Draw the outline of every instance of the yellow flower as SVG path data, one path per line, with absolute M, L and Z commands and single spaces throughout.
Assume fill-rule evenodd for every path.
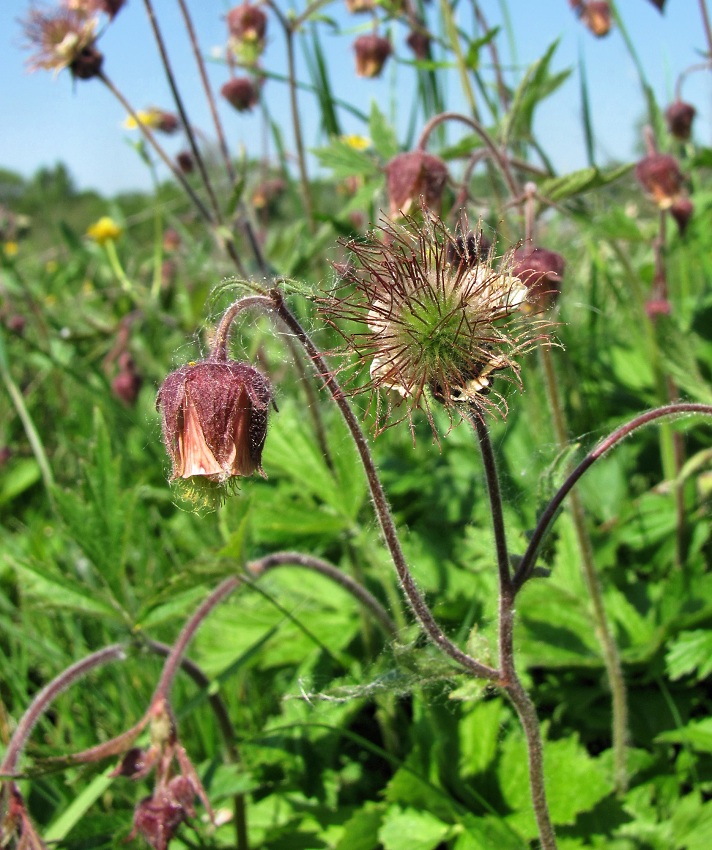
M 151 129 L 156 129 L 160 125 L 163 112 L 155 107 L 147 110 L 137 110 L 136 115 L 141 123 Z M 128 115 L 124 121 L 122 126 L 126 129 L 132 130 L 138 128 L 138 122 L 132 115 Z
M 48 260 L 45 264 L 45 271 L 49 274 L 55 273 L 58 269 L 58 265 L 57 261 L 53 260 Z
M 345 143 L 349 147 L 357 151 L 362 151 L 368 148 L 371 144 L 371 140 L 366 137 L 354 134 L 352 135 L 347 135 L 341 136 L 341 141 Z
M 19 250 L 18 242 L 13 241 L 6 241 L 3 246 L 3 252 L 6 257 L 10 258 L 16 256 Z
M 117 239 L 123 231 L 121 227 L 109 216 L 104 216 L 87 228 L 87 236 L 100 245 L 105 245 L 108 241 Z

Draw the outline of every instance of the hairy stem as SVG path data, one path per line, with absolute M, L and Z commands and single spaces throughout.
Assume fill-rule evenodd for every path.
M 543 539 L 561 504 L 584 473 L 599 459 L 616 445 L 636 430 L 662 418 L 677 417 L 692 414 L 712 416 L 712 405 L 697 403 L 676 403 L 664 407 L 656 408 L 638 416 L 614 431 L 595 446 L 569 475 L 543 512 L 533 533 L 530 542 L 514 577 L 515 591 L 530 577 L 535 564 L 537 553 Z
M 144 0 L 144 4 L 159 52 L 173 98 L 177 108 L 193 155 L 212 206 L 215 220 L 219 224 L 222 220 L 220 208 L 203 158 L 197 143 L 196 137 L 186 111 L 173 71 L 165 44 L 152 4 L 152 0 Z
M 481 123 L 463 114 L 452 112 L 443 112 L 428 121 L 422 131 L 416 147 L 421 150 L 425 149 L 429 137 L 434 129 L 442 122 L 454 120 L 467 124 L 482 139 L 498 166 L 506 183 L 512 198 L 518 198 L 520 194 L 519 188 L 512 174 L 506 154 L 499 148 Z
M 241 762 L 240 754 L 237 745 L 233 726 L 226 707 L 219 693 L 208 693 L 208 699 L 216 719 L 225 743 L 229 762 L 236 764 Z M 245 794 L 236 794 L 233 798 L 233 803 L 237 850 L 248 850 L 249 845 L 247 827 Z M 193 680 L 200 688 L 207 692 L 211 681 L 198 665 L 186 656 L 181 660 L 181 667 Z M 152 651 L 164 657 L 170 656 L 172 646 L 153 640 L 148 640 L 147 647 Z
M 557 844 L 548 809 L 544 779 L 543 748 L 538 717 L 534 706 L 516 675 L 514 679 L 505 686 L 505 691 L 514 705 L 525 733 L 527 744 L 530 786 L 530 791 L 540 836 L 542 850 L 556 850 Z
M 365 607 L 371 612 L 381 627 L 388 636 L 393 637 L 397 636 L 397 626 L 380 602 L 365 588 L 349 576 L 330 563 L 319 558 L 298 552 L 277 552 L 248 563 L 247 570 L 252 574 L 257 577 L 274 568 L 282 566 L 295 565 L 314 571 L 329 578 L 345 589 Z
M 315 232 L 315 225 L 313 203 L 307 169 L 297 91 L 296 65 L 294 51 L 294 42 L 295 26 L 285 17 L 274 0 L 266 0 L 266 4 L 272 9 L 279 20 L 285 34 L 288 71 L 288 81 L 292 122 L 300 179 L 301 191 L 308 223 L 311 232 Z
M 319 377 L 337 405 L 352 436 L 365 471 L 374 506 L 386 544 L 392 559 L 406 599 L 415 617 L 431 640 L 444 652 L 464 668 L 476 676 L 492 681 L 500 679 L 498 671 L 476 660 L 461 650 L 445 636 L 417 588 L 404 556 L 395 524 L 363 431 L 342 390 L 321 354 L 284 302 L 280 292 L 274 289 L 271 294 L 274 311 L 279 318 L 296 337 L 305 349 Z
M 204 61 L 198 43 L 191 16 L 187 7 L 185 0 L 178 0 L 179 5 L 201 80 L 203 88 L 210 111 L 224 165 L 231 185 L 235 183 L 235 173 L 232 161 L 230 156 L 222 123 L 220 119 L 212 89 L 209 82 Z
M 230 595 L 242 582 L 241 578 L 233 576 L 224 580 L 201 604 L 196 611 L 183 627 L 166 660 L 162 673 L 151 700 L 151 705 L 162 699 L 168 702 L 169 693 L 176 675 L 182 662 L 187 647 L 201 624 L 217 605 Z
M 626 687 L 619 651 L 607 617 L 603 597 L 603 590 L 595 565 L 593 549 L 587 527 L 584 509 L 578 491 L 573 491 L 570 500 L 571 512 L 584 581 L 590 598 L 595 631 L 601 648 L 612 698 L 612 743 L 614 762 L 614 776 L 617 792 L 622 795 L 627 787 L 627 762 L 628 706 Z M 568 435 L 563 407 L 558 390 L 558 385 L 550 348 L 540 348 L 539 351 L 544 374 L 547 393 L 558 447 L 562 452 L 568 445 Z
M 89 672 L 105 664 L 126 659 L 125 647 L 120 644 L 114 644 L 92 654 L 68 667 L 50 682 L 36 695 L 20 720 L 9 743 L 0 767 L 0 775 L 13 775 L 16 771 L 19 758 L 31 733 L 42 715 L 57 697 Z

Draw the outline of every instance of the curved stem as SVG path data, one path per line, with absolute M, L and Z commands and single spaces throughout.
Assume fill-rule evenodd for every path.
M 601 649 L 612 699 L 612 744 L 614 763 L 614 778 L 618 794 L 624 793 L 628 785 L 627 766 L 628 704 L 625 681 L 620 655 L 605 609 L 602 586 L 595 564 L 593 549 L 588 531 L 583 504 L 577 491 L 572 491 L 570 500 L 571 514 L 576 536 L 584 581 L 591 603 L 594 626 Z M 569 443 L 563 407 L 558 390 L 558 385 L 550 349 L 541 347 L 540 353 L 545 379 L 545 383 L 558 447 L 563 451 Z
M 481 138 L 499 167 L 512 197 L 517 199 L 521 192 L 512 174 L 507 158 L 499 148 L 481 123 L 463 114 L 452 112 L 444 112 L 431 118 L 422 130 L 416 149 L 424 149 L 431 133 L 439 124 L 445 121 L 456 120 L 466 124 Z
M 257 577 L 274 568 L 282 566 L 295 565 L 314 571 L 329 578 L 346 590 L 364 606 L 370 610 L 386 634 L 396 638 L 398 629 L 396 625 L 380 602 L 365 588 L 349 576 L 330 563 L 319 558 L 301 553 L 295 552 L 278 552 L 250 562 L 246 565 L 248 571 Z
M 247 296 L 233 303 L 224 313 L 217 328 L 211 350 L 210 359 L 222 362 L 228 359 L 227 346 L 228 348 L 230 330 L 233 323 L 238 315 L 245 310 L 255 306 L 260 306 L 269 311 L 273 308 L 273 300 L 265 295 L 257 295 L 255 296 Z
M 198 665 L 189 658 L 184 657 L 181 662 L 181 667 L 193 680 L 200 688 L 207 692 L 209 701 L 224 740 L 229 762 L 237 764 L 241 762 L 240 754 L 236 742 L 233 726 L 226 707 L 219 693 L 208 693 L 211 681 Z M 247 850 L 249 844 L 248 839 L 245 794 L 236 794 L 233 799 L 235 816 L 236 844 L 237 850 Z M 153 640 L 149 640 L 146 645 L 152 651 L 164 657 L 169 656 L 172 650 L 172 646 Z
M 168 701 L 168 696 L 188 645 L 194 636 L 198 628 L 213 609 L 236 589 L 243 582 L 239 577 L 233 576 L 224 580 L 201 604 L 196 611 L 183 627 L 178 638 L 172 647 L 151 700 L 152 705 L 161 699 Z
M 94 669 L 108 663 L 126 658 L 125 646 L 119 644 L 114 644 L 92 654 L 70 666 L 51 681 L 36 695 L 20 720 L 9 743 L 0 767 L 0 774 L 6 775 L 15 773 L 20 756 L 32 731 L 42 715 L 56 698 L 78 680 Z
M 516 592 L 530 576 L 534 567 L 537 552 L 544 536 L 563 501 L 583 474 L 601 457 L 626 437 L 636 430 L 662 418 L 682 416 L 688 414 L 699 414 L 712 416 L 712 406 L 700 403 L 677 403 L 649 411 L 639 416 L 617 429 L 604 439 L 590 452 L 586 456 L 570 474 L 542 514 L 532 536 L 528 547 L 514 577 L 514 585 Z

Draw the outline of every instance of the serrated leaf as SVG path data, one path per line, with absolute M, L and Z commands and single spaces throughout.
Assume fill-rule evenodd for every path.
M 369 119 L 369 134 L 371 138 L 375 149 L 386 162 L 399 153 L 399 147 L 394 129 L 380 110 L 375 100 L 371 104 L 371 109 Z
M 690 720 L 681 728 L 664 732 L 656 736 L 655 742 L 681 744 L 691 747 L 696 752 L 707 753 L 712 753 L 712 718 L 708 717 L 698 721 Z
M 378 175 L 378 168 L 372 156 L 366 152 L 357 150 L 350 145 L 345 140 L 338 138 L 333 138 L 329 146 L 311 149 L 312 153 L 316 156 L 321 166 L 331 170 L 335 179 L 340 180 L 348 177 L 357 176 L 367 179 Z
M 445 823 L 428 812 L 414 809 L 402 809 L 395 807 L 388 810 L 384 816 L 382 826 L 378 834 L 380 840 L 385 850 L 433 850 L 452 833 L 452 826 Z
M 712 631 L 704 630 L 696 630 L 682 633 L 672 645 L 666 656 L 666 669 L 671 679 L 675 680 L 689 674 L 696 673 L 698 679 L 702 679 L 712 673 Z
M 119 617 L 117 610 L 110 604 L 100 598 L 97 591 L 86 586 L 51 574 L 36 567 L 15 563 L 14 568 L 17 573 L 24 593 L 53 608 L 69 610 L 115 620 Z
M 544 742 L 544 759 L 545 781 L 551 818 L 555 826 L 572 825 L 580 813 L 591 811 L 593 807 L 613 791 L 612 781 L 608 770 L 597 760 L 591 757 L 579 743 L 576 735 L 562 740 Z M 531 804 L 526 749 L 523 735 L 518 729 L 506 739 L 498 767 L 498 773 L 502 794 L 507 804 L 515 813 L 506 819 L 518 831 L 530 838 L 535 838 L 538 833 Z
M 344 835 L 336 846 L 336 850 L 373 850 L 379 846 L 378 833 L 382 823 L 385 806 L 381 804 L 375 804 L 369 802 L 356 812 L 344 825 Z
M 530 137 L 534 111 L 539 102 L 555 91 L 568 77 L 572 71 L 567 70 L 550 76 L 549 68 L 553 55 L 558 45 L 558 39 L 547 50 L 542 57 L 528 68 L 515 92 L 510 109 L 505 117 L 501 134 L 503 143 L 508 144 L 517 138 Z

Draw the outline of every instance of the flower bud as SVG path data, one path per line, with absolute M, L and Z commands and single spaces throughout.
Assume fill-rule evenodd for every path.
M 375 0 L 346 0 L 347 11 L 351 14 L 356 14 L 374 11 L 375 7 Z
M 653 198 L 661 209 L 668 209 L 679 196 L 682 184 L 682 175 L 676 160 L 672 155 L 654 153 L 647 156 L 636 165 L 635 172 L 636 177 L 645 190 L 651 194 Z
M 677 223 L 680 235 L 684 234 L 694 210 L 694 205 L 688 198 L 682 197 L 674 201 L 671 205 L 669 209 L 672 216 Z
M 393 51 L 389 39 L 374 34 L 361 36 L 355 40 L 354 47 L 356 58 L 356 73 L 358 77 L 374 78 L 379 76 L 386 61 Z
M 591 0 L 578 7 L 581 20 L 594 36 L 598 38 L 604 37 L 610 32 L 612 25 L 612 16 L 609 3 L 604 0 Z
M 259 97 L 259 86 L 249 77 L 233 77 L 221 87 L 221 95 L 239 112 L 251 110 L 258 103 Z
M 685 141 L 690 138 L 692 122 L 696 114 L 696 109 L 690 104 L 677 100 L 668 107 L 665 114 L 669 132 L 676 138 L 680 140 Z
M 413 204 L 418 204 L 421 196 L 426 207 L 435 209 L 439 207 L 445 185 L 449 175 L 445 162 L 438 157 L 418 149 L 395 156 L 386 167 L 387 183 L 391 215 L 407 214 Z
M 430 46 L 431 40 L 428 34 L 424 30 L 418 29 L 413 29 L 406 39 L 407 46 L 411 49 L 417 60 L 424 61 L 430 59 Z
M 195 165 L 192 152 L 187 150 L 182 150 L 176 156 L 176 163 L 180 171 L 184 174 L 189 174 L 194 171 Z
M 248 2 L 244 2 L 230 10 L 226 16 L 230 36 L 238 41 L 247 41 L 263 45 L 266 33 L 267 17 L 261 8 Z
M 125 405 L 129 407 L 135 405 L 140 390 L 143 383 L 143 378 L 136 370 L 135 364 L 131 355 L 127 352 L 123 352 L 119 358 L 119 372 L 113 380 L 111 385 L 113 394 Z
M 103 62 L 103 55 L 97 48 L 92 45 L 85 48 L 77 54 L 76 58 L 70 63 L 69 68 L 74 78 L 85 80 L 91 79 L 100 73 Z
M 565 267 L 564 258 L 558 253 L 539 247 L 518 248 L 514 255 L 514 262 L 510 273 L 522 282 L 527 288 L 529 292 L 527 301 L 522 305 L 523 312 L 531 312 L 538 307 L 546 309 L 553 304 L 560 294 L 560 287 Z
M 163 434 L 168 453 L 172 461 L 172 480 L 200 476 L 221 483 L 234 476 L 248 476 L 256 471 L 263 475 L 261 457 L 267 431 L 268 408 L 272 400 L 272 392 L 268 380 L 250 364 L 227 360 L 223 361 L 205 361 L 184 366 L 168 376 L 159 390 L 156 404 L 162 415 Z

